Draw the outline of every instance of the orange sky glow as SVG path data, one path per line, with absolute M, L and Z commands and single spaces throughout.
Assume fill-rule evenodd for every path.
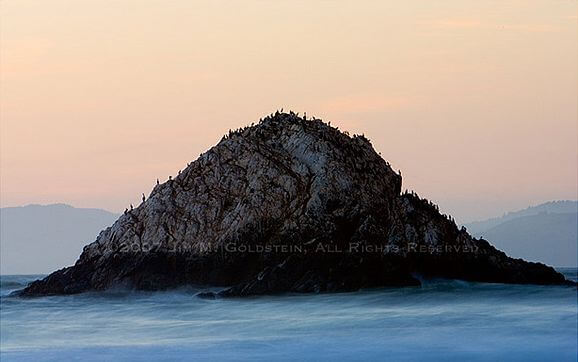
M 441 211 L 453 214 L 458 221 L 466 222 L 550 200 L 577 198 L 578 128 L 578 1 L 537 0 L 469 1 L 209 1 L 5 0 L 0 5 L 0 202 L 2 206 L 62 202 L 81 207 L 97 207 L 119 212 L 151 190 L 157 179 L 165 180 L 219 140 L 229 129 L 244 126 L 281 107 L 316 116 L 353 133 L 364 133 L 394 168 L 403 170 L 404 186 L 440 204 Z

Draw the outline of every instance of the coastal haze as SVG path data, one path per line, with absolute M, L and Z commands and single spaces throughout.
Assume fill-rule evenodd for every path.
M 465 225 L 472 235 L 488 240 L 496 247 L 511 256 L 531 261 L 540 262 L 559 267 L 576 267 L 578 263 L 578 201 L 555 201 L 504 214 L 504 215 L 486 220 L 475 222 Z
M 77 208 L 63 204 L 51 205 L 29 205 L 21 207 L 0 208 L 0 274 L 45 274 L 73 264 L 81 253 L 84 246 L 95 240 L 99 232 L 110 225 L 117 219 L 118 215 L 104 210 Z
M 22 0 L 3 2 L 0 29 L 0 118 L 1 206 L 62 202 L 81 207 L 94 207 L 121 212 L 150 191 L 158 178 L 164 181 L 219 140 L 228 130 L 250 123 L 281 106 L 329 120 L 342 129 L 366 135 L 386 160 L 403 172 L 404 188 L 417 190 L 463 224 L 550 200 L 576 199 L 578 60 L 576 1 L 514 1 L 494 2 L 450 1 L 439 3 L 418 1 L 350 3 L 344 2 L 234 2 L 144 1 L 139 2 L 61 1 L 39 2 Z

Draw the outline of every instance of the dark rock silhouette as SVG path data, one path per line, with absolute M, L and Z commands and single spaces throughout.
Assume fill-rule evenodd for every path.
M 156 186 L 146 201 L 121 217 L 87 246 L 74 266 L 62 269 L 30 285 L 19 293 L 24 296 L 77 293 L 120 286 L 144 290 L 159 290 L 191 284 L 229 287 L 218 294 L 222 296 L 238 296 L 293 292 L 341 292 L 381 286 L 411 286 L 420 284 L 418 277 L 441 277 L 487 282 L 551 284 L 569 283 L 550 266 L 510 258 L 483 240 L 477 240 L 458 228 L 451 218 L 440 214 L 436 206 L 412 193 L 401 193 L 402 178 L 375 151 L 364 136 L 349 136 L 316 119 L 306 120 L 293 113 L 277 112 L 254 126 L 232 131 L 217 144 L 169 181 Z M 212 293 L 202 293 L 200 297 L 213 298 Z

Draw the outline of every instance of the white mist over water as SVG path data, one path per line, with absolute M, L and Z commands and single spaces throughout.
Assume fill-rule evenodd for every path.
M 160 361 L 177 359 L 222 361 L 255 360 L 317 361 L 322 360 L 464 360 L 575 361 L 577 354 L 577 300 L 576 287 L 486 284 L 455 281 L 435 281 L 416 288 L 386 288 L 355 293 L 275 296 L 234 299 L 203 300 L 195 297 L 196 289 L 151 293 L 122 291 L 27 299 L 6 296 L 39 276 L 2 276 L 1 301 L 1 361 L 19 361 L 106 360 L 125 361 L 139 359 Z M 576 268 L 560 270 L 570 279 L 576 280 Z

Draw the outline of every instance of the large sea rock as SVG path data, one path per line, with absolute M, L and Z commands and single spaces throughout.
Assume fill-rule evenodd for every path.
M 111 226 L 102 231 L 94 242 L 86 246 L 75 265 L 59 270 L 31 284 L 19 294 L 25 296 L 68 294 L 122 287 L 144 290 L 159 290 L 187 285 L 224 286 L 221 296 L 240 296 L 292 292 L 341 292 L 381 286 L 418 286 L 422 278 L 453 278 L 474 281 L 508 283 L 562 284 L 569 283 L 551 267 L 508 257 L 485 241 L 472 238 L 465 229 L 459 229 L 450 217 L 440 214 L 436 206 L 412 193 L 402 193 L 402 178 L 373 148 L 369 140 L 362 136 L 351 136 L 319 120 L 307 120 L 292 113 L 276 113 L 251 126 L 232 132 L 171 179 L 155 187 L 146 201 L 123 215 Z

